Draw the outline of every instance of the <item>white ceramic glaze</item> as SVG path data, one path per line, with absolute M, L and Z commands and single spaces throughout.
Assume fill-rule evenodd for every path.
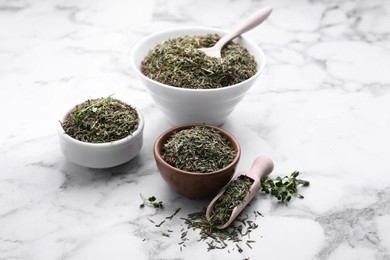
M 93 168 L 107 168 L 116 166 L 124 163 L 134 158 L 139 152 L 143 144 L 143 136 L 144 120 L 142 115 L 139 110 L 135 108 L 139 117 L 139 124 L 137 129 L 131 135 L 119 140 L 107 143 L 93 143 L 83 142 L 75 139 L 66 134 L 63 129 L 59 121 L 57 125 L 60 144 L 61 149 L 65 157 L 70 161 L 81 166 Z M 73 108 L 71 108 L 65 113 L 60 121 L 64 120 L 66 116 Z
M 214 125 L 219 125 L 223 124 L 228 116 L 242 99 L 264 69 L 265 63 L 265 57 L 263 52 L 259 46 L 244 37 L 239 37 L 235 41 L 247 49 L 254 57 L 257 63 L 257 73 L 246 81 L 227 87 L 215 89 L 190 89 L 173 87 L 168 85 L 157 82 L 143 75 L 140 70 L 141 62 L 153 47 L 162 42 L 169 39 L 186 36 L 205 35 L 209 33 L 217 33 L 223 36 L 229 32 L 220 29 L 201 27 L 187 27 L 183 28 L 173 29 L 155 33 L 148 36 L 136 44 L 133 49 L 131 56 L 131 62 L 133 67 L 151 95 L 156 104 L 162 111 L 170 123 L 175 125 L 189 123 L 204 123 Z

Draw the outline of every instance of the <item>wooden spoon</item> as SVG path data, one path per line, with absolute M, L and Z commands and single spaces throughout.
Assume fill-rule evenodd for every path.
M 259 10 L 254 14 L 248 18 L 245 22 L 233 31 L 230 33 L 221 38 L 213 47 L 207 48 L 200 48 L 199 50 L 203 51 L 205 54 L 211 57 L 220 58 L 221 56 L 221 51 L 225 44 L 229 42 L 229 41 L 246 32 L 254 28 L 259 25 L 270 15 L 272 11 L 272 7 L 268 6 Z
M 234 208 L 230 217 L 228 221 L 223 225 L 215 228 L 222 229 L 228 227 L 241 212 L 246 206 L 254 197 L 261 188 L 260 182 L 262 178 L 269 175 L 272 171 L 274 167 L 273 161 L 267 156 L 261 155 L 256 158 L 252 165 L 251 169 L 248 171 L 242 172 L 236 175 L 233 180 L 243 175 L 246 176 L 254 181 L 251 186 L 247 194 L 242 202 Z M 206 211 L 206 217 L 209 222 L 210 220 L 212 211 L 219 197 L 223 194 L 230 183 L 228 183 L 209 204 Z

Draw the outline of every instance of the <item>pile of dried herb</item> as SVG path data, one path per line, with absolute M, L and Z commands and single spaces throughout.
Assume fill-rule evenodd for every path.
M 216 130 L 204 125 L 197 125 L 191 128 L 180 130 L 172 134 L 168 139 L 162 148 L 161 155 L 164 160 L 165 161 L 172 166 L 185 171 L 201 173 L 206 173 L 216 171 L 225 167 L 232 162 L 236 155 L 236 151 L 232 146 L 228 139 Z
M 239 83 L 248 79 L 256 73 L 256 61 L 246 49 L 240 45 L 232 42 L 229 43 L 222 49 L 221 58 L 216 58 L 210 57 L 197 49 L 211 47 L 221 38 L 216 34 L 209 34 L 204 36 L 187 36 L 168 40 L 155 46 L 141 64 L 141 70 L 143 74 L 152 79 L 171 86 L 183 88 L 200 89 L 207 89 L 224 87 Z
M 208 246 L 208 251 L 215 249 L 224 249 L 228 246 L 227 242 L 229 241 L 234 242 L 240 254 L 243 250 L 238 243 L 244 243 L 250 248 L 252 248 L 250 244 L 256 241 L 250 238 L 250 233 L 259 226 L 255 222 L 257 216 L 262 216 L 262 214 L 257 211 L 254 211 L 254 219 L 250 220 L 248 214 L 242 215 L 242 214 L 236 219 L 234 223 L 225 229 L 215 229 L 207 219 L 205 213 L 205 208 L 203 211 L 189 214 L 187 218 L 183 218 L 188 229 L 198 230 L 200 234 L 200 240 L 206 242 Z M 185 237 L 182 236 L 182 242 L 185 243 Z
M 208 251 L 216 249 L 228 249 L 228 252 L 233 251 L 237 249 L 240 254 L 244 250 L 241 246 L 245 245 L 252 250 L 251 244 L 257 241 L 251 238 L 251 232 L 259 227 L 255 222 L 258 216 L 263 216 L 259 211 L 253 211 L 253 214 L 241 214 L 234 222 L 234 224 L 225 229 L 222 230 L 214 228 L 208 221 L 205 214 L 206 210 L 205 207 L 202 211 L 189 214 L 185 217 L 180 217 L 184 222 L 185 227 L 182 228 L 179 234 L 175 234 L 173 230 L 164 228 L 167 223 L 173 219 L 180 212 L 181 208 L 177 208 L 174 213 L 160 220 L 156 221 L 148 217 L 146 218 L 157 228 L 161 228 L 161 235 L 167 238 L 171 238 L 176 235 L 179 237 L 180 241 L 178 244 L 181 250 L 186 247 L 188 241 L 192 243 L 188 237 L 188 234 L 191 230 L 199 232 L 200 237 L 198 241 L 202 241 L 206 243 Z M 233 249 L 229 246 L 233 244 Z M 145 237 L 142 241 L 146 241 Z
M 210 222 L 211 226 L 216 227 L 223 226 L 229 219 L 234 208 L 242 202 L 249 191 L 250 188 L 254 181 L 254 180 L 246 176 L 242 175 L 230 182 L 225 191 L 218 199 L 215 204 L 211 212 L 210 217 Z
M 110 97 L 88 100 L 76 106 L 74 110 L 69 113 L 61 124 L 66 134 L 80 141 L 92 143 L 104 143 L 119 140 L 132 134 L 138 127 L 139 123 L 139 119 L 137 111 L 129 105 L 119 100 Z

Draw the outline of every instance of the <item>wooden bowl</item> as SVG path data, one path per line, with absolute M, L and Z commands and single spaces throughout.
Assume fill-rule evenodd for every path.
M 228 132 L 218 127 L 209 125 L 205 125 L 206 127 L 213 128 L 226 137 L 236 151 L 236 156 L 230 164 L 222 169 L 213 172 L 207 173 L 188 172 L 174 167 L 167 163 L 161 156 L 161 152 L 164 145 L 173 132 L 194 127 L 200 124 L 186 124 L 171 128 L 159 136 L 154 145 L 154 155 L 158 170 L 163 178 L 170 187 L 178 193 L 186 197 L 193 199 L 206 199 L 216 195 L 220 189 L 226 185 L 230 181 L 234 174 L 235 170 L 240 158 L 240 147 L 238 141 Z

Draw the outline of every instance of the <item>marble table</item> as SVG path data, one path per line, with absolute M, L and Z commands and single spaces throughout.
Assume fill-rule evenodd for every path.
M 386 0 L 250 1 L 207 0 L 79 1 L 19 0 L 15 1 L 0 1 L 0 111 L 1 124 L 0 147 L 0 259 L 68 260 L 85 259 L 385 259 L 390 259 L 390 3 Z M 245 35 L 263 48 L 267 58 L 266 69 L 222 127 L 239 139 L 242 150 L 238 171 L 247 170 L 257 154 L 266 154 L 275 161 L 274 176 L 284 176 L 298 169 L 302 177 L 311 181 L 311 185 L 300 190 L 305 197 L 284 204 L 262 193 L 257 195 L 247 212 L 258 211 L 264 216 L 256 219 L 257 229 L 252 232 L 252 249 L 242 243 L 243 252 L 239 253 L 234 242 L 225 249 L 207 251 L 207 246 L 195 231 L 189 230 L 185 248 L 179 245 L 181 230 L 186 228 L 183 218 L 207 205 L 207 200 L 189 200 L 170 190 L 157 171 L 152 153 L 153 143 L 159 134 L 171 127 L 141 84 L 130 65 L 129 55 L 136 42 L 153 32 L 178 26 L 192 25 L 209 26 L 230 29 L 258 8 L 271 4 L 275 11 L 262 26 Z M 60 151 L 56 125 L 61 114 L 71 106 L 87 98 L 105 96 L 114 93 L 120 95 L 140 109 L 145 117 L 144 145 L 138 156 L 128 163 L 114 168 L 98 170 L 80 167 L 66 160 Z M 140 193 L 149 196 L 153 195 L 164 202 L 164 209 L 140 208 Z M 159 223 L 179 208 L 181 212 L 158 228 L 152 222 Z

